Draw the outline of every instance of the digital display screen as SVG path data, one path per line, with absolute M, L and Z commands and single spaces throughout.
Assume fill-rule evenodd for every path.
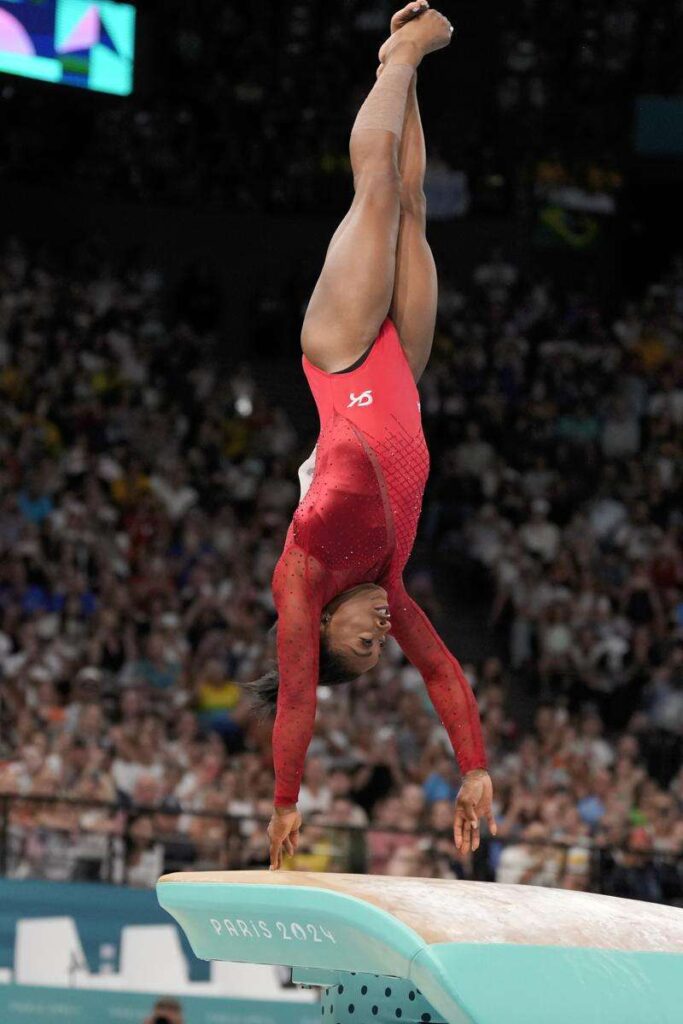
M 0 0 L 0 71 L 53 83 L 64 84 L 91 90 L 119 95 L 129 95 L 133 89 L 136 12 L 134 6 L 103 0 L 97 3 L 90 0 Z

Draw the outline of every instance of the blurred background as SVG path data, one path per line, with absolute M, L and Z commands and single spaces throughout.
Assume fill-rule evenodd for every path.
M 264 866 L 272 789 L 270 726 L 251 717 L 239 686 L 263 669 L 266 634 L 275 617 L 268 584 L 298 495 L 296 469 L 313 447 L 318 423 L 300 370 L 299 325 L 329 237 L 350 199 L 347 133 L 372 79 L 395 3 L 381 1 L 151 0 L 132 6 L 76 0 L 1 0 L 0 8 L 0 261 L 0 867 L 6 892 L 47 881 L 149 889 L 164 870 Z M 683 165 L 682 0 L 463 0 L 442 6 L 458 27 L 455 45 L 420 71 L 420 90 L 429 150 L 430 235 L 442 277 L 435 356 L 420 389 L 434 468 L 408 582 L 462 661 L 479 700 L 495 786 L 499 835 L 472 857 L 455 856 L 451 835 L 457 770 L 419 678 L 393 648 L 379 669 L 347 690 L 323 692 L 300 805 L 307 823 L 295 868 L 518 882 L 683 904 L 683 515 L 683 269 L 679 215 Z M 94 973 L 117 973 L 118 953 L 102 957 L 102 936 L 82 960 Z M 0 975 L 17 972 L 0 941 Z

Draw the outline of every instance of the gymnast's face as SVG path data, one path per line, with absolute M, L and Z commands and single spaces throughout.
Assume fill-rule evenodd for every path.
M 375 584 L 364 584 L 337 597 L 326 609 L 322 627 L 327 637 L 330 649 L 341 656 L 349 667 L 360 675 L 377 665 L 391 627 L 387 592 Z

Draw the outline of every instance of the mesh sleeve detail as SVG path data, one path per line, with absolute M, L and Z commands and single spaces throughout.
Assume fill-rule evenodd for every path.
M 322 568 L 316 560 L 296 546 L 286 548 L 276 568 L 273 581 L 273 594 L 278 615 L 277 648 L 279 676 L 278 704 L 272 742 L 275 777 L 275 806 L 286 806 L 297 804 L 306 755 L 313 734 L 316 711 L 319 667 L 320 623 L 323 604 Z
M 448 734 L 462 774 L 487 767 L 487 761 L 476 699 L 459 662 L 450 652 L 423 611 L 407 593 L 403 584 L 399 582 L 390 589 L 389 598 L 392 616 L 392 634 L 408 659 L 424 678 L 431 701 Z

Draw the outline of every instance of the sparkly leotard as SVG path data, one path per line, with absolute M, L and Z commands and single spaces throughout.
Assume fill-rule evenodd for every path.
M 313 734 L 319 666 L 320 621 L 323 609 L 334 597 L 362 583 L 377 583 L 388 590 L 393 635 L 408 659 L 422 674 L 435 709 L 448 732 L 463 773 L 487 766 L 475 698 L 457 660 L 452 656 L 425 615 L 404 589 L 402 574 L 414 544 L 429 467 L 429 457 L 422 429 L 419 395 L 394 325 L 387 319 L 367 359 L 358 368 L 342 375 L 324 373 L 303 357 L 304 370 L 317 405 L 321 424 L 313 481 L 295 513 L 273 578 L 273 592 L 278 615 L 278 658 L 280 682 L 273 745 L 277 806 L 289 806 L 297 802 L 307 749 Z

